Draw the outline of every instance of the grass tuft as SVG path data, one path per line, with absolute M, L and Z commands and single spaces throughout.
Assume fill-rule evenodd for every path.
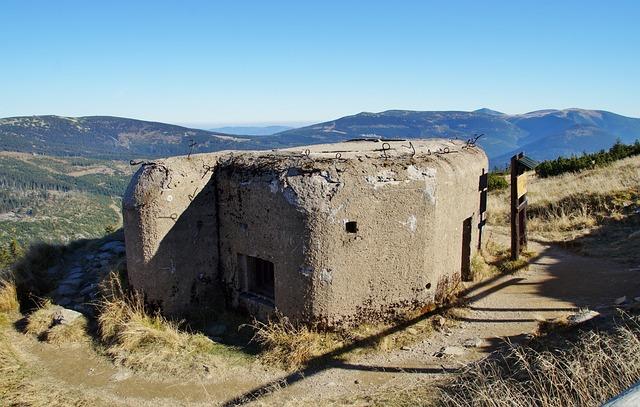
M 117 276 L 112 275 L 110 279 L 110 295 L 105 296 L 99 307 L 98 325 L 101 339 L 106 345 L 106 352 L 116 363 L 135 370 L 156 371 L 179 375 L 183 374 L 204 373 L 208 370 L 207 364 L 213 356 L 221 357 L 228 359 L 234 356 L 238 359 L 238 353 L 234 348 L 216 343 L 204 335 L 181 331 L 179 322 L 169 320 L 157 312 L 152 312 L 148 310 L 140 293 L 134 292 L 128 293 L 124 291 Z
M 529 251 L 523 251 L 519 260 L 511 260 L 510 249 L 505 246 L 499 244 L 492 240 L 488 240 L 483 251 L 474 255 L 471 262 L 471 276 L 473 281 L 479 281 L 501 274 L 510 274 L 528 268 L 530 260 L 536 253 Z
M 298 369 L 307 366 L 312 363 L 324 363 L 326 355 L 336 350 L 347 347 L 351 349 L 335 357 L 345 360 L 358 355 L 378 351 L 388 351 L 402 348 L 423 340 L 434 331 L 434 323 L 432 318 L 419 319 L 422 314 L 434 310 L 432 306 L 406 313 L 394 321 L 371 324 L 364 324 L 336 331 L 330 331 L 301 323 L 293 323 L 287 317 L 279 316 L 267 322 L 255 321 L 252 326 L 255 332 L 253 340 L 261 347 L 260 360 L 267 365 L 280 367 L 286 369 Z M 406 321 L 417 321 L 406 327 L 389 332 L 390 328 L 394 328 Z M 357 342 L 357 346 L 350 347 Z
M 88 321 L 84 316 L 80 316 L 69 322 L 59 322 L 60 311 L 64 309 L 57 305 L 52 304 L 49 300 L 45 300 L 40 307 L 27 316 L 27 322 L 25 332 L 36 336 L 40 340 L 57 344 L 89 341 L 89 337 L 87 333 L 88 326 Z
M 16 288 L 14 283 L 10 281 L 6 280 L 0 280 L 0 313 L 11 313 L 19 311 L 19 305 Z
M 296 369 L 304 366 L 314 358 L 338 348 L 344 345 L 336 333 L 320 331 L 302 324 L 293 324 L 287 317 L 280 317 L 276 320 L 271 320 L 266 323 L 255 320 L 252 327 L 255 331 L 254 339 L 263 349 L 260 359 L 267 365 L 283 367 L 289 369 Z

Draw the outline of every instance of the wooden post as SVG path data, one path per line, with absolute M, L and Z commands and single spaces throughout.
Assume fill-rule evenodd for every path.
M 520 252 L 520 233 L 518 211 L 518 190 L 517 186 L 518 166 L 517 160 L 521 154 L 515 155 L 511 158 L 510 172 L 511 188 L 511 214 L 510 218 L 511 234 L 511 260 L 517 260 Z
M 531 160 L 525 165 L 519 161 L 524 157 L 524 153 L 519 153 L 511 158 L 511 168 L 510 172 L 511 184 L 511 260 L 517 260 L 522 249 L 526 248 L 527 244 L 526 217 L 528 201 L 527 200 L 527 180 L 525 171 L 532 168 L 531 165 L 536 163 Z
M 478 221 L 478 242 L 477 247 L 478 251 L 482 252 L 483 248 L 482 243 L 482 239 L 483 229 L 486 224 L 486 216 L 488 193 L 488 174 L 483 168 L 480 178 L 479 186 L 480 198 L 480 203 Z
M 517 260 L 522 249 L 526 247 L 528 242 L 527 235 L 527 208 L 528 204 L 527 195 L 527 176 L 526 171 L 533 169 L 539 164 L 534 160 L 526 156 L 521 152 L 511 158 L 511 167 L 510 171 L 511 189 L 511 260 Z

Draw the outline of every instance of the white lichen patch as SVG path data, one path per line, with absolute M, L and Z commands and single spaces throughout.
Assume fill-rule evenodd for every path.
M 381 171 L 374 175 L 369 175 L 364 177 L 367 183 L 373 185 L 374 189 L 378 189 L 387 185 L 396 185 L 400 183 L 397 179 L 397 174 L 393 171 L 389 169 Z
M 336 222 L 336 218 L 338 214 L 342 209 L 344 206 L 344 204 L 341 204 L 336 208 L 327 207 L 328 211 L 328 218 L 329 222 L 334 223 Z
M 436 176 L 437 172 L 435 168 L 422 168 L 411 165 L 407 167 L 407 172 L 409 180 L 421 181 L 425 181 L 424 193 L 425 199 L 431 203 L 431 204 L 435 204 L 436 200 Z
M 399 221 L 399 223 L 403 225 L 405 227 L 412 233 L 416 232 L 417 226 L 417 220 L 416 216 L 412 214 L 408 217 L 406 221 Z
M 413 165 L 407 167 L 408 178 L 411 180 L 422 180 L 436 177 L 437 172 L 435 168 L 423 168 L 417 167 Z
M 331 269 L 322 269 L 320 277 L 321 281 L 325 283 L 330 284 L 332 281 L 332 274 Z
M 298 270 L 300 274 L 306 277 L 310 277 L 313 273 L 313 269 L 309 266 L 302 266 Z
M 269 188 L 270 192 L 274 194 L 278 192 L 280 188 L 279 182 L 276 178 L 269 183 Z

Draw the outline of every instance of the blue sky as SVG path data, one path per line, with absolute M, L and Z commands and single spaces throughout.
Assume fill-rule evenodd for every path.
M 604 109 L 640 118 L 640 1 L 632 1 L 318 1 L 103 1 L 99 2 L 3 0 L 0 11 L 0 117 L 38 114 L 79 115 L 112 115 L 195 125 L 257 123 L 314 122 L 360 112 L 393 109 L 434 110 L 471 110 L 484 106 L 514 114 L 538 109 L 576 107 Z

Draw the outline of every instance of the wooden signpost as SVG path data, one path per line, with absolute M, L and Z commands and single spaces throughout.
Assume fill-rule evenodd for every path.
M 527 171 L 533 170 L 537 166 L 537 162 L 527 157 L 521 152 L 511 158 L 511 166 L 510 170 L 511 180 L 511 260 L 517 260 L 521 251 L 527 246 L 526 217 L 526 212 L 528 203 L 527 198 Z

